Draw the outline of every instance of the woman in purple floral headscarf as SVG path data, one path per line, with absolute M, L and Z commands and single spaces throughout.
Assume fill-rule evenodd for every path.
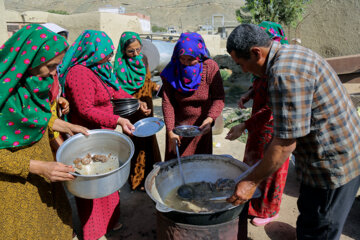
M 170 62 L 162 72 L 161 75 L 163 82 L 163 100 L 162 104 L 167 133 L 165 161 L 175 157 L 175 145 L 177 140 L 181 156 L 187 156 L 195 154 L 212 154 L 212 136 L 211 127 L 215 120 L 221 113 L 224 106 L 224 92 L 222 80 L 217 63 L 211 59 L 203 39 L 200 34 L 194 33 L 183 33 L 177 42 Z M 192 138 L 182 138 L 173 132 L 174 127 L 181 125 L 192 125 L 199 126 L 203 131 L 202 135 Z

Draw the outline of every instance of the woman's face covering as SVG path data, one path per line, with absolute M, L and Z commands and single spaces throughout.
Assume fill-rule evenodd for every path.
M 140 54 L 141 52 L 141 44 L 137 40 L 133 42 L 134 43 L 129 44 L 125 50 L 125 52 L 126 56 L 130 58 L 133 57 L 134 57 Z
M 65 54 L 65 51 L 62 52 L 62 53 L 50 60 L 33 69 L 29 69 L 29 71 L 30 75 L 38 77 L 43 77 L 43 78 L 51 76 L 54 76 L 56 73 L 56 69 L 58 65 L 59 65 Z
M 193 66 L 199 63 L 199 61 L 193 57 L 188 55 L 181 55 L 179 58 L 181 64 L 187 66 Z

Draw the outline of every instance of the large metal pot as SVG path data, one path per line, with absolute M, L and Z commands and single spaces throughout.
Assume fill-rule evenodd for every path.
M 229 221 L 238 217 L 245 205 L 234 206 L 230 204 L 227 209 L 215 212 L 202 212 L 198 213 L 174 209 L 168 206 L 164 203 L 164 199 L 173 189 L 182 185 L 181 177 L 179 171 L 179 167 L 176 159 L 158 164 L 155 164 L 154 168 L 146 178 L 145 187 L 147 193 L 156 204 L 156 209 L 175 222 L 197 225 L 210 225 L 217 224 Z M 249 167 L 244 163 L 229 156 L 203 154 L 181 157 L 183 172 L 187 183 L 205 181 L 210 182 L 214 182 L 219 178 L 229 178 L 234 179 L 237 177 Z
M 88 131 L 90 135 L 88 137 L 81 134 L 77 134 L 66 140 L 60 147 L 57 152 L 56 157 L 57 161 L 69 165 L 73 165 L 73 161 L 78 157 L 84 157 L 87 153 L 94 154 L 102 154 L 106 155 L 111 153 L 113 157 L 117 157 L 119 161 L 119 167 L 106 173 L 97 175 L 83 175 L 73 174 L 77 176 L 75 180 L 64 182 L 64 184 L 71 194 L 82 198 L 91 199 L 104 197 L 113 193 L 120 189 L 127 181 L 130 171 L 131 159 L 134 153 L 134 145 L 130 138 L 122 133 L 111 130 L 92 130 Z

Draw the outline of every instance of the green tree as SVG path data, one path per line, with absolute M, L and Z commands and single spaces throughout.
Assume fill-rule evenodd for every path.
M 258 24 L 264 21 L 270 21 L 274 22 L 281 23 L 288 26 L 296 26 L 298 22 L 302 19 L 306 4 L 307 4 L 312 0 L 244 0 L 246 1 L 245 5 L 236 11 L 237 20 L 242 23 L 249 23 Z
M 167 29 L 163 27 L 160 27 L 156 25 L 153 25 L 152 28 L 152 32 L 156 33 L 157 32 L 167 32 Z
M 67 11 L 63 10 L 49 10 L 46 12 L 57 14 L 65 15 L 69 15 L 69 13 Z

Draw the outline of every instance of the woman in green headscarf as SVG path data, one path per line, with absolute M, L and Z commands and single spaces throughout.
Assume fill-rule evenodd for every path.
M 60 83 L 64 86 L 65 96 L 70 101 L 70 108 L 69 119 L 72 123 L 76 123 L 91 129 L 97 129 L 101 128 L 110 129 L 115 129 L 119 124 L 122 128 L 123 132 L 130 135 L 134 128 L 128 119 L 121 117 L 113 113 L 113 108 L 110 99 L 131 98 L 133 97 L 124 91 L 112 70 L 113 68 L 110 62 L 112 57 L 114 48 L 113 43 L 109 36 L 104 31 L 89 30 L 85 30 L 75 41 L 67 52 L 59 69 L 60 74 L 59 77 Z M 76 197 L 77 207 L 80 219 L 83 226 L 83 236 L 84 240 L 89 240 L 98 239 L 107 233 L 108 229 L 117 229 L 121 226 L 118 222 L 120 211 L 119 207 L 120 201 L 118 191 L 108 196 L 102 198 L 92 199 L 84 199 Z M 140 109 L 144 112 L 149 112 L 145 104 L 140 103 Z
M 71 212 L 66 196 L 60 183 L 54 183 L 60 181 L 68 181 L 75 178 L 67 172 L 75 171 L 72 167 L 54 161 L 49 142 L 47 131 L 47 126 L 52 124 L 54 129 L 71 133 L 75 131 L 85 132 L 85 128 L 77 127 L 59 120 L 52 121 L 48 94 L 53 80 L 51 76 L 56 73 L 56 68 L 62 59 L 68 46 L 64 38 L 37 24 L 31 24 L 24 27 L 11 37 L 0 49 L 0 126 L 1 130 L 0 139 L 0 239 L 72 239 Z
M 142 46 L 142 42 L 140 36 L 134 32 L 124 32 L 121 36 L 115 58 L 114 71 L 121 86 L 125 91 L 134 97 L 146 103 L 151 112 L 150 116 L 153 116 L 153 107 L 152 96 L 153 92 L 159 90 L 160 86 L 151 81 L 151 74 L 148 65 L 147 57 L 141 52 Z M 132 189 L 143 189 L 145 179 L 147 175 L 152 169 L 154 163 L 162 160 L 161 157 L 156 137 L 155 135 L 145 138 L 139 138 L 132 135 L 132 139 L 136 147 L 135 152 L 131 163 L 132 165 L 129 179 Z M 130 117 L 130 121 L 133 123 L 146 117 L 143 113 L 137 113 Z

